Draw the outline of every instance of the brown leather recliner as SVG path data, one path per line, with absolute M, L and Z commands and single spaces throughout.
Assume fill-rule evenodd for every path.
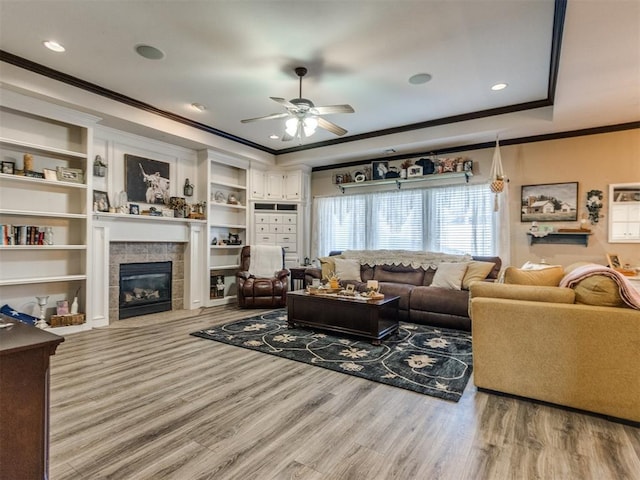
M 250 274 L 249 270 L 251 255 L 251 247 L 249 245 L 242 247 L 240 258 L 240 270 L 237 274 L 238 297 L 238 305 L 242 308 L 261 308 L 282 307 L 286 306 L 286 295 L 288 288 L 288 279 L 290 272 L 284 268 L 284 249 L 282 249 L 283 269 L 276 273 L 275 277 L 267 278 L 258 278 Z

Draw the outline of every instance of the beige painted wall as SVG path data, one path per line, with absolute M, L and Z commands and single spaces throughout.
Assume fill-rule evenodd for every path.
M 640 129 L 501 147 L 501 155 L 505 172 L 510 181 L 511 251 L 512 264 L 520 265 L 527 261 L 539 261 L 543 259 L 550 263 L 566 265 L 576 261 L 588 261 L 605 264 L 607 252 L 617 253 L 622 261 L 640 267 L 640 244 L 608 243 L 608 186 L 613 183 L 640 183 Z M 530 227 L 530 223 L 520 223 L 520 198 L 522 185 L 568 182 L 579 181 L 578 218 L 586 211 L 586 191 L 597 189 L 604 191 L 604 207 L 600 212 L 605 216 L 595 225 L 589 225 L 593 233 L 589 240 L 588 247 L 562 244 L 552 245 L 529 245 L 526 233 Z M 311 190 L 313 196 L 342 195 L 332 183 L 332 174 L 348 171 L 356 171 L 357 166 L 312 173 Z M 464 156 L 471 158 L 474 162 L 474 176 L 471 183 L 486 183 L 490 169 L 494 148 L 464 152 Z M 579 222 L 551 222 L 557 228 L 578 228 Z M 360 193 L 372 190 L 365 188 L 348 189 L 345 195 Z M 426 185 L 436 185 L 442 182 L 433 182 Z M 312 219 L 312 228 L 316 227 Z

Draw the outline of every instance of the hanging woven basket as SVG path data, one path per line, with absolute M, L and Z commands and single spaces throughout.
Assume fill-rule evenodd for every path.
M 502 179 L 497 179 L 490 183 L 490 188 L 493 193 L 501 193 L 504 189 L 504 180 Z

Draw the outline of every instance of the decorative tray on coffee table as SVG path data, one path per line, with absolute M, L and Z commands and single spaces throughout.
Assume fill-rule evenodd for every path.
M 317 295 L 336 294 L 343 290 L 341 289 L 343 288 L 334 288 L 336 289 L 328 288 L 307 287 L 307 292 L 311 295 Z

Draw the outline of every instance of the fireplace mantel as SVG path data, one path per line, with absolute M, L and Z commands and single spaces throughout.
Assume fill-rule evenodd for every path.
M 202 226 L 206 225 L 206 220 L 201 220 L 143 215 L 118 214 L 114 213 L 94 213 L 94 226 L 101 226 L 110 228 L 110 241 L 150 241 L 160 238 L 164 241 L 184 242 L 188 242 L 189 231 L 192 226 Z
M 110 243 L 115 242 L 164 242 L 185 243 L 184 272 L 184 308 L 191 310 L 203 307 L 208 294 L 207 282 L 206 259 L 206 221 L 200 220 L 120 214 L 94 213 L 92 225 L 92 274 L 89 288 L 92 293 L 93 313 L 93 326 L 105 326 L 109 324 L 109 267 Z

